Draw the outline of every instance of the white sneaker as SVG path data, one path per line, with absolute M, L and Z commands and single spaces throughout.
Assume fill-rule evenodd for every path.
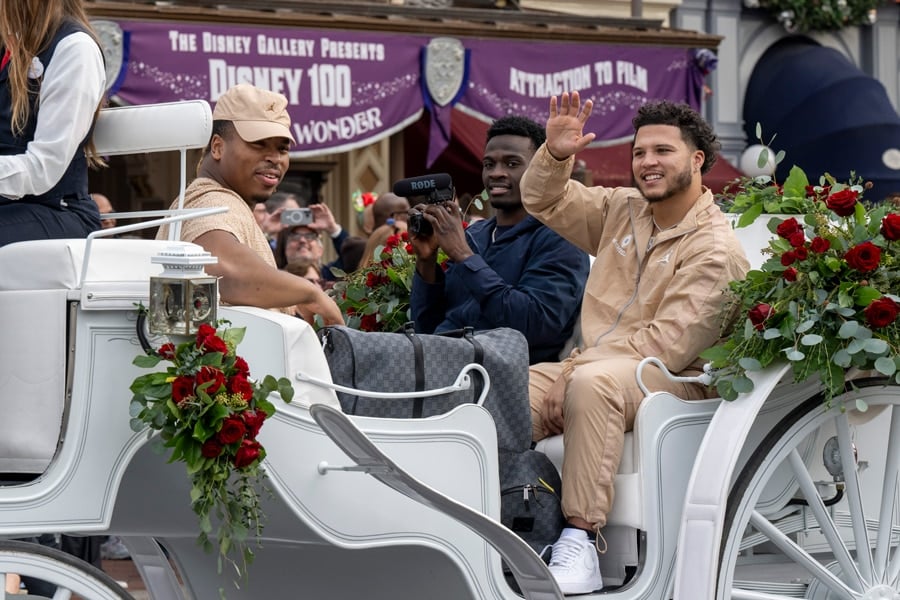
M 553 544 L 549 569 L 556 581 L 561 592 L 566 595 L 575 594 L 587 594 L 603 587 L 596 549 L 584 530 L 573 528 L 564 528 L 556 543 Z

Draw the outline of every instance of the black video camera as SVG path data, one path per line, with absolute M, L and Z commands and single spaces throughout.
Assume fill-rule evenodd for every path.
M 450 175 L 445 173 L 439 173 L 398 180 L 393 187 L 393 193 L 399 196 L 410 198 L 424 197 L 425 204 L 440 204 L 454 199 L 455 193 Z M 433 234 L 432 226 L 424 217 L 420 211 L 414 211 L 409 214 L 408 228 L 409 232 L 416 235 L 429 236 Z

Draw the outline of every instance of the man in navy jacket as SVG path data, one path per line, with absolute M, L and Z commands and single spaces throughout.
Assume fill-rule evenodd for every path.
M 522 206 L 519 181 L 536 150 L 545 140 L 544 129 L 525 117 L 509 116 L 495 121 L 488 131 L 483 160 L 483 182 L 496 216 L 464 228 L 457 202 L 417 206 L 434 231 L 432 235 L 410 235 L 417 258 L 411 298 L 411 311 L 417 332 L 434 333 L 470 326 L 479 330 L 508 327 L 521 331 L 528 340 L 531 363 L 558 359 L 561 350 L 572 333 L 578 316 L 589 265 L 588 256 L 528 214 Z M 437 261 L 439 247 L 449 259 L 443 267 Z

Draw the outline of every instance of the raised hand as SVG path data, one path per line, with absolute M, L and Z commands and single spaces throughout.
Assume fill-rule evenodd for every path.
M 547 148 L 551 155 L 558 160 L 564 160 L 584 149 L 597 136 L 593 133 L 583 134 L 584 126 L 592 111 L 593 101 L 587 100 L 582 106 L 579 94 L 576 90 L 570 94 L 566 92 L 560 95 L 559 102 L 556 96 L 552 96 L 550 102 L 550 111 L 546 126 Z

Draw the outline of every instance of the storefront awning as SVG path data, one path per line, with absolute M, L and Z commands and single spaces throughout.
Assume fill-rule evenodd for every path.
M 452 117 L 452 141 L 447 149 L 429 169 L 425 165 L 424 156 L 426 139 L 429 125 L 427 116 L 405 131 L 404 142 L 406 158 L 405 170 L 409 175 L 430 172 L 445 172 L 450 173 L 459 192 L 477 194 L 483 189 L 481 177 L 481 162 L 489 124 L 460 110 L 454 110 Z M 591 147 L 578 154 L 577 158 L 584 161 L 591 172 L 594 185 L 613 186 L 632 186 L 631 163 L 631 137 L 627 141 L 611 145 Z M 742 176 L 741 172 L 720 155 L 713 169 L 703 177 L 703 183 L 715 193 L 720 193 L 727 184 Z M 588 122 L 588 129 L 592 131 L 593 120 Z M 543 116 L 537 122 L 542 122 L 547 118 Z

